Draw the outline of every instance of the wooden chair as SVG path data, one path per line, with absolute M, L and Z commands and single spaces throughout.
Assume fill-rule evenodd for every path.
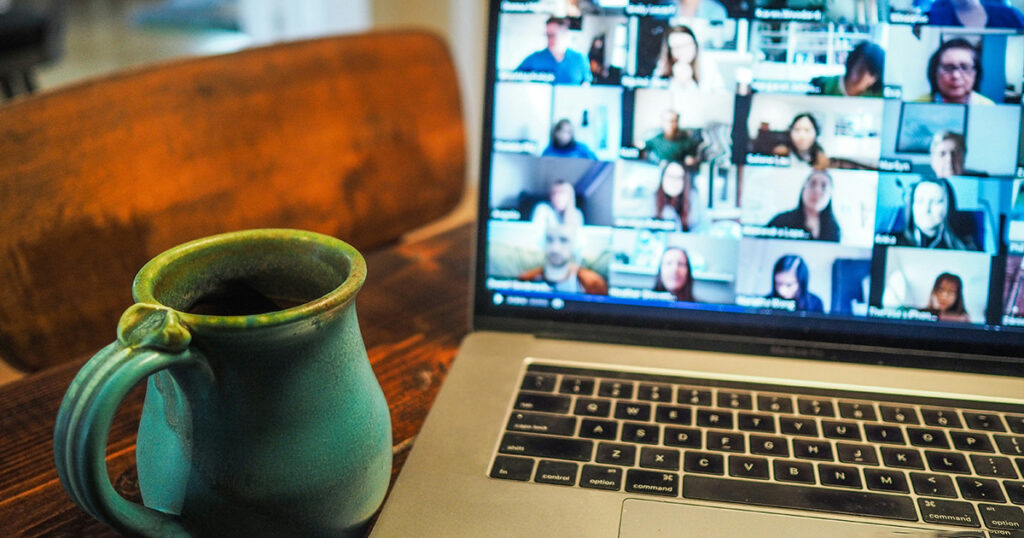
M 464 188 L 465 142 L 457 80 L 447 48 L 434 36 L 416 32 L 391 32 L 288 43 L 219 56 L 195 58 L 120 73 L 50 93 L 44 93 L 0 107 L 0 359 L 29 372 L 90 354 L 113 339 L 115 321 L 131 302 L 130 285 L 136 271 L 153 255 L 184 241 L 216 233 L 256 227 L 295 227 L 335 235 L 364 250 L 393 242 L 408 231 L 443 216 L 457 205 Z

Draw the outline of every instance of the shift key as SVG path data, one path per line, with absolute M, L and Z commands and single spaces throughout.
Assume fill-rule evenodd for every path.
M 500 453 L 576 461 L 590 461 L 593 450 L 593 441 L 513 433 L 506 433 L 502 439 L 499 449 Z

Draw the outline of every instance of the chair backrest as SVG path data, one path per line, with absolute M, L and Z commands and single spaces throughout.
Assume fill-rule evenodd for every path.
M 91 353 L 111 340 L 119 313 L 131 303 L 130 284 L 140 265 L 156 254 L 181 242 L 216 233 L 258 227 L 294 227 L 332 234 L 364 250 L 397 240 L 403 233 L 444 215 L 457 205 L 465 186 L 465 142 L 457 80 L 448 50 L 438 38 L 420 32 L 394 32 L 330 38 L 276 45 L 227 55 L 189 59 L 116 74 L 0 107 L 0 358 L 31 371 Z

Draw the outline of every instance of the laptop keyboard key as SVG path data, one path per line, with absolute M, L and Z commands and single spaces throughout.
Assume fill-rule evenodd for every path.
M 893 444 L 897 444 L 901 445 L 905 444 L 904 436 L 900 428 L 896 426 L 886 426 L 882 425 L 866 424 L 864 427 L 864 432 L 868 441 L 878 443 Z
M 787 440 L 782 437 L 750 435 L 750 450 L 753 454 L 774 456 L 789 457 L 789 453 Z
M 515 409 L 529 411 L 535 411 L 565 414 L 570 410 L 571 398 L 563 396 L 529 393 L 520 393 L 517 398 L 515 405 Z
M 961 474 L 970 474 L 971 471 L 964 456 L 958 453 L 948 452 L 926 451 L 925 456 L 928 462 L 930 469 L 937 472 L 943 472 Z
M 569 394 L 585 396 L 593 395 L 595 387 L 595 380 L 587 378 L 564 377 L 559 388 L 559 392 L 563 394 Z
M 678 450 L 670 449 L 664 449 L 649 447 L 643 447 L 641 450 L 639 466 L 652 469 L 678 471 L 680 464 L 680 454 Z
M 679 496 L 679 475 L 675 473 L 669 473 L 658 471 L 652 471 L 635 469 L 631 469 L 626 472 L 625 491 L 633 493 L 639 493 L 675 497 Z
M 840 462 L 844 463 L 868 465 L 878 465 L 878 461 L 875 448 L 871 445 L 842 443 L 836 443 L 836 449 L 837 455 Z
M 785 417 L 779 417 L 780 432 L 784 434 L 805 436 L 818 437 L 818 430 L 816 422 L 812 419 L 805 418 Z
M 611 410 L 611 401 L 607 400 L 578 398 L 574 410 L 574 414 L 583 416 L 600 417 L 608 417 Z
M 598 395 L 602 397 L 625 399 L 633 399 L 633 383 L 629 382 L 611 381 L 602 381 L 599 386 Z
M 664 444 L 669 446 L 693 449 L 702 449 L 702 434 L 701 430 L 690 428 L 681 428 L 665 427 Z
M 976 474 L 988 477 L 1016 479 L 1018 476 L 1013 464 L 1009 458 L 997 456 L 976 455 L 970 455 L 971 462 Z
M 640 421 L 646 421 L 650 420 L 651 414 L 651 405 L 643 403 L 634 403 L 620 402 L 616 404 L 615 418 L 627 420 Z
M 987 504 L 980 504 L 978 508 L 987 528 L 996 530 L 1015 531 L 1019 531 L 1024 528 L 1024 512 L 1021 508 L 1010 506 L 1003 506 Z M 992 533 L 991 536 L 999 536 L 998 534 Z
M 683 478 L 683 498 L 802 510 L 855 515 L 906 521 L 917 521 L 917 514 L 912 501 L 909 497 L 839 489 L 830 489 L 764 482 L 734 480 L 721 478 L 688 475 Z
M 720 475 L 724 474 L 724 456 L 718 454 L 689 451 L 684 452 L 684 470 L 688 473 L 694 473 Z
M 601 442 L 598 446 L 595 460 L 599 463 L 626 466 L 633 466 L 636 460 L 636 446 L 607 443 Z
M 916 411 L 912 408 L 908 407 L 900 407 L 884 405 L 879 405 L 880 412 L 882 421 L 891 423 L 915 425 L 920 424 Z
M 658 426 L 646 424 L 624 423 L 622 426 L 622 433 L 621 440 L 625 442 L 631 442 L 641 444 L 658 444 L 660 440 L 660 429 Z
M 822 485 L 860 489 L 861 487 L 861 482 L 859 470 L 855 467 L 830 464 L 818 464 L 818 472 Z
M 490 477 L 495 478 L 522 481 L 529 481 L 533 472 L 534 460 L 529 458 L 506 456 L 496 456 L 490 472 Z
M 1003 484 L 1010 502 L 1014 504 L 1024 505 L 1024 482 L 1014 481 L 1004 481 Z
M 1024 435 L 1024 415 L 1006 415 L 1005 418 L 1011 432 L 1018 434 Z
M 880 449 L 884 465 L 890 467 L 910 469 L 918 469 L 923 470 L 925 467 L 919 451 L 914 449 L 891 447 L 881 447 Z
M 1012 456 L 1024 456 L 1024 437 L 1017 436 L 995 435 L 994 437 L 997 447 L 998 445 L 1000 453 Z
M 877 416 L 873 404 L 869 403 L 855 402 L 841 402 L 838 403 L 840 417 L 845 419 L 849 419 L 871 421 L 877 420 Z
M 909 490 L 906 478 L 902 471 L 883 469 L 865 469 L 864 472 L 865 483 L 868 489 L 876 491 L 909 493 Z
M 794 411 L 793 401 L 791 397 L 779 395 L 759 395 L 757 399 L 759 411 L 792 414 Z
M 525 375 L 521 388 L 523 390 L 543 392 L 553 392 L 556 384 L 556 376 L 553 374 L 547 374 L 529 373 Z
M 829 461 L 833 460 L 832 448 L 828 441 L 796 439 L 792 441 L 794 457 L 801 459 L 808 459 Z
M 660 402 L 672 402 L 672 387 L 668 385 L 646 384 L 642 383 L 638 385 L 637 395 L 637 399 L 640 400 Z
M 815 484 L 815 479 L 813 465 L 809 463 L 803 462 L 783 460 L 775 460 L 773 463 L 775 480 L 783 482 L 794 482 L 811 484 Z
M 677 403 L 699 406 L 712 406 L 712 398 L 711 391 L 706 389 L 690 388 L 684 387 L 677 390 Z
M 862 440 L 859 427 L 856 423 L 822 420 L 821 426 L 824 437 L 834 439 L 857 441 Z
M 910 477 L 916 494 L 925 496 L 957 498 L 957 491 L 951 478 L 947 476 L 934 474 L 911 472 Z
M 969 502 L 919 498 L 918 503 L 924 522 L 932 524 L 979 528 L 980 523 L 973 507 Z
M 734 425 L 734 413 L 731 411 L 724 411 L 704 409 L 697 410 L 697 425 L 703 427 L 726 429 L 733 429 Z
M 575 463 L 543 460 L 538 463 L 535 481 L 541 483 L 570 486 L 574 486 L 576 482 L 576 478 L 578 470 L 578 464 Z
M 956 481 L 961 493 L 962 497 L 968 500 L 1005 503 L 1006 499 L 1002 492 L 998 482 L 996 480 L 970 477 L 957 477 Z
M 706 442 L 705 446 L 707 450 L 711 450 L 729 452 L 737 452 L 741 453 L 746 451 L 745 440 L 743 434 L 739 433 L 708 431 L 706 435 Z
M 994 414 L 971 412 L 963 411 L 964 419 L 968 429 L 1001 432 L 1006 431 L 999 416 Z
M 740 430 L 767 433 L 776 433 L 774 417 L 770 415 L 762 415 L 742 412 L 738 414 L 738 426 Z
M 989 438 L 988 434 L 976 432 L 958 431 L 953 431 L 949 433 L 954 446 L 957 450 L 975 452 L 984 452 L 991 453 L 995 450 Z
M 579 485 L 585 488 L 619 491 L 622 486 L 623 472 L 622 468 L 600 466 L 596 465 L 584 465 L 581 471 Z
M 949 443 L 944 432 L 941 430 L 925 429 L 923 428 L 907 427 L 907 436 L 911 445 L 923 448 L 936 448 L 945 449 L 949 448 Z
M 507 430 L 531 433 L 538 433 L 554 435 L 574 435 L 576 428 L 576 418 L 567 416 L 563 416 L 521 412 L 513 412 L 507 425 Z
M 655 420 L 660 423 L 679 425 L 688 425 L 692 424 L 692 410 L 688 407 L 663 405 L 659 405 L 656 409 Z
M 951 409 L 922 409 L 921 414 L 925 425 L 937 427 L 962 428 L 962 424 L 955 410 Z
M 800 414 L 821 417 L 835 417 L 835 410 L 831 401 L 825 399 L 807 398 L 797 398 L 797 404 L 798 410 Z
M 768 460 L 763 458 L 739 456 L 729 456 L 729 475 L 734 477 L 760 479 L 770 479 L 770 474 Z
M 752 396 L 748 393 L 732 391 L 719 390 L 717 401 L 718 407 L 741 410 L 753 410 Z
M 502 440 L 499 451 L 504 454 L 531 456 L 545 458 L 559 459 L 589 462 L 593 448 L 593 441 L 513 433 L 506 433 Z
M 615 440 L 618 433 L 618 424 L 614 421 L 590 419 L 583 419 L 580 424 L 579 436 L 585 438 L 604 440 Z

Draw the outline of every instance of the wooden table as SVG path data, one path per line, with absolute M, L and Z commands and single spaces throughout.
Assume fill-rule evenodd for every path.
M 452 361 L 460 341 L 468 331 L 471 224 L 417 241 L 367 253 L 368 279 L 357 300 L 358 315 L 369 356 L 390 406 L 394 440 L 393 479 L 401 468 Z M 53 460 L 52 436 L 58 408 L 69 383 L 83 363 L 83 359 L 34 374 L 0 388 L 0 536 L 112 536 L 116 535 L 72 503 L 58 480 Z M 140 501 L 135 470 L 135 439 L 144 391 L 140 385 L 126 400 L 111 427 L 107 461 L 112 483 L 125 498 Z M 110 320 L 112 340 L 117 320 Z

